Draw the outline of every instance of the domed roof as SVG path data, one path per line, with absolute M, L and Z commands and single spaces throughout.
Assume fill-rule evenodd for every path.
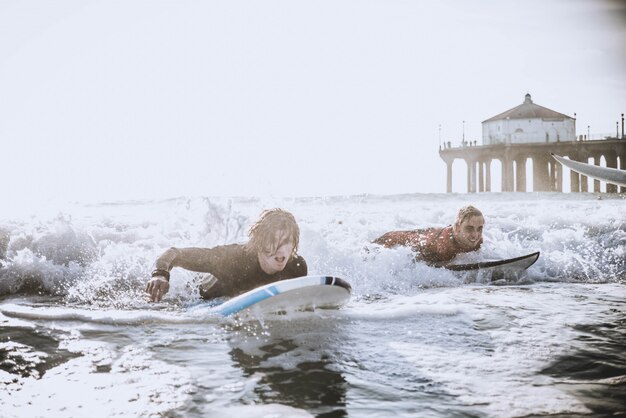
M 537 118 L 557 120 L 572 119 L 571 117 L 536 104 L 531 100 L 531 95 L 526 93 L 524 102 L 520 105 L 488 119 L 482 122 L 488 122 L 509 119 L 533 119 Z

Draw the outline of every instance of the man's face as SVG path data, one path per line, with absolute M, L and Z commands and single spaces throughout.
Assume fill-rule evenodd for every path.
M 282 231 L 277 231 L 275 238 L 276 250 L 269 250 L 258 252 L 258 259 L 262 270 L 266 273 L 271 275 L 281 271 L 284 269 L 294 249 L 294 245 Z
M 482 216 L 470 216 L 463 221 L 460 225 L 455 223 L 453 228 L 456 241 L 458 242 L 463 249 L 470 249 L 475 248 L 482 238 L 484 219 Z

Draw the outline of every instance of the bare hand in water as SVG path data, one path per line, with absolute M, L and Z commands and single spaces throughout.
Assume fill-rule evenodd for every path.
M 169 282 L 162 276 L 153 276 L 148 282 L 146 288 L 146 292 L 149 302 L 159 302 L 163 296 L 168 292 L 169 288 Z

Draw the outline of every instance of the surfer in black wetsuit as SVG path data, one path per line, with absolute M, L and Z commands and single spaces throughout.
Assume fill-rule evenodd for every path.
M 292 214 L 282 209 L 272 209 L 263 212 L 259 220 L 250 229 L 249 234 L 250 240 L 245 244 L 236 244 L 224 245 L 211 248 L 170 248 L 156 260 L 155 269 L 146 287 L 146 292 L 150 301 L 159 301 L 169 289 L 170 270 L 174 267 L 180 267 L 192 271 L 210 273 L 212 277 L 200 284 L 200 296 L 205 299 L 226 296 L 235 296 L 262 285 L 273 282 L 307 275 L 307 263 L 297 252 L 299 241 L 299 228 Z

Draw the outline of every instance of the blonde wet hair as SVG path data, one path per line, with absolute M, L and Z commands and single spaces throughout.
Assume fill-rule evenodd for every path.
M 300 231 L 294 216 L 288 211 L 278 208 L 263 211 L 257 222 L 252 225 L 248 233 L 250 239 L 246 245 L 247 250 L 256 253 L 267 252 L 271 254 L 275 252 L 279 247 L 287 243 L 292 243 L 294 247 L 292 257 L 296 254 L 298 248 Z M 277 241 L 276 233 L 280 231 L 283 233 Z
M 458 212 L 455 222 L 456 225 L 459 226 L 467 219 L 476 216 L 484 217 L 481 211 L 472 205 L 468 205 L 461 208 Z

